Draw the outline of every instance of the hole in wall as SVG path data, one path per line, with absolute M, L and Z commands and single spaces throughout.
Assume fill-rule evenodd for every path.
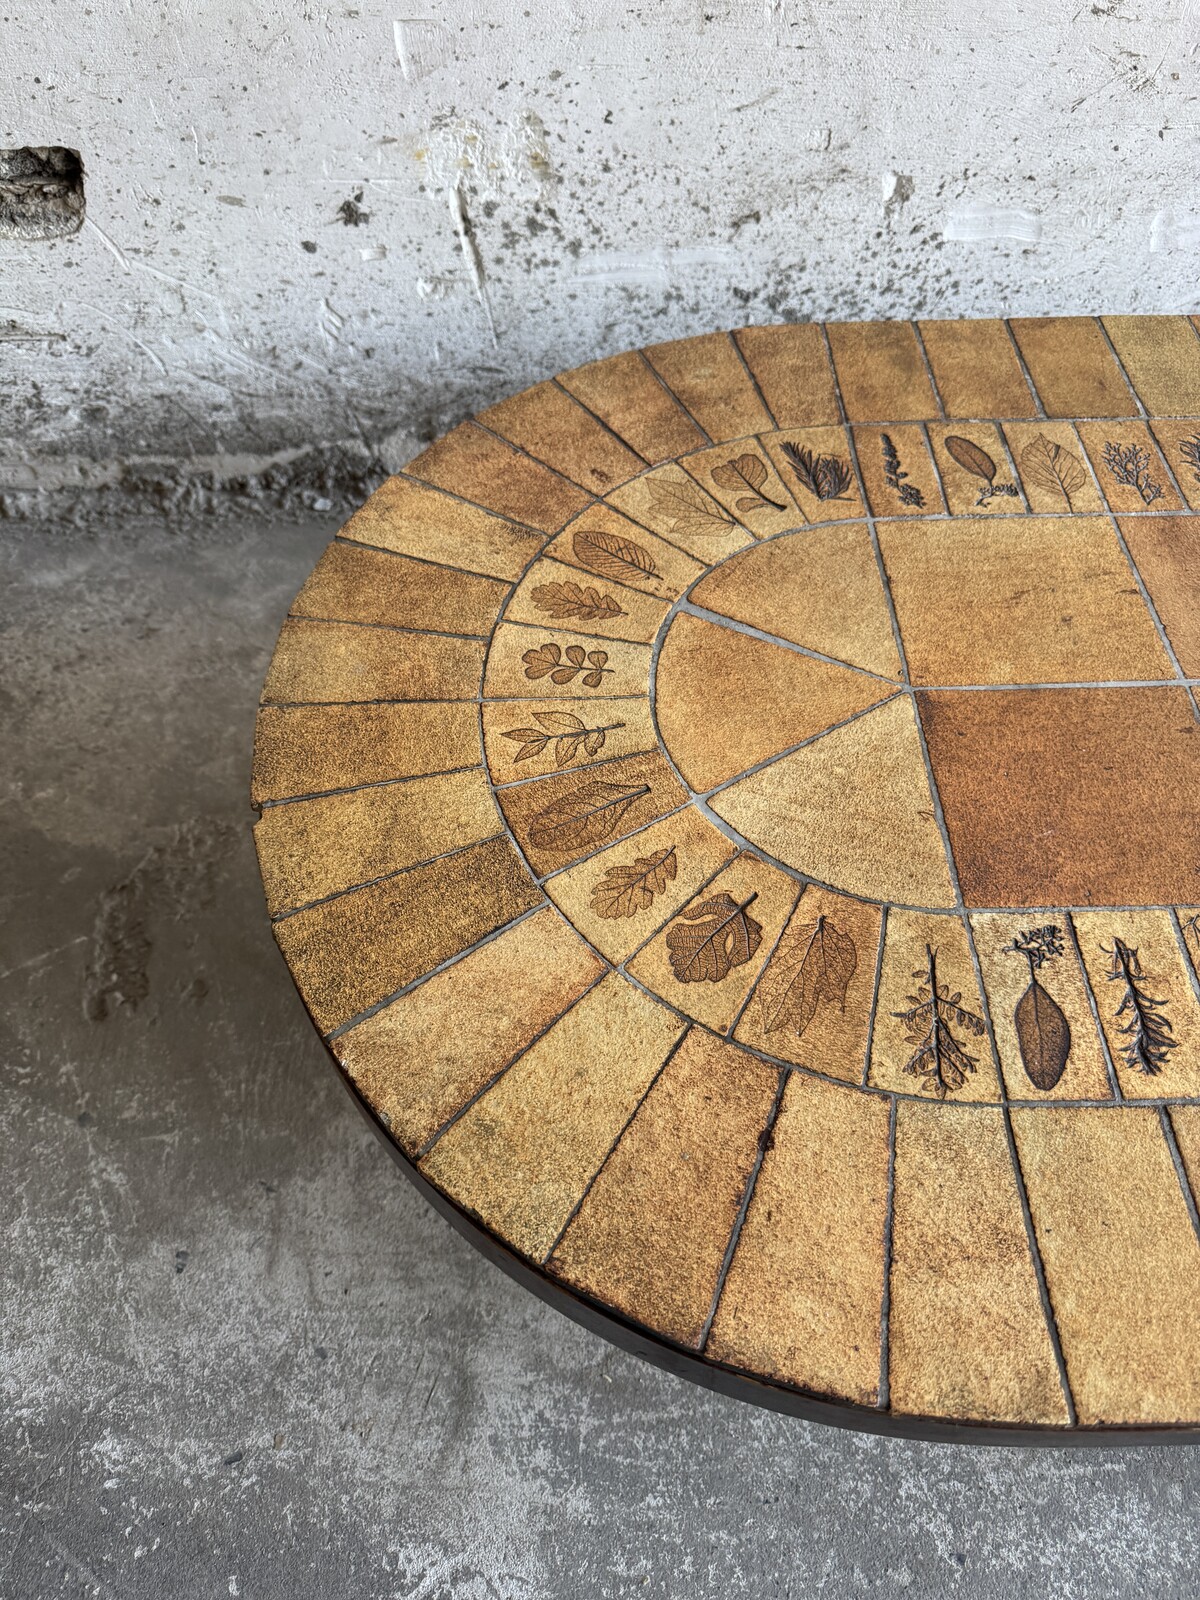
M 78 232 L 84 220 L 85 208 L 82 161 L 79 152 L 65 147 L 23 147 L 0 149 L 0 238 L 32 242 L 66 238 Z

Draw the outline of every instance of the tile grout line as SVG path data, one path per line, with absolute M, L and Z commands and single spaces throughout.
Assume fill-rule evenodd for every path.
M 490 635 L 456 633 L 446 630 L 417 628 L 404 625 L 369 621 L 360 619 L 319 616 L 303 612 L 289 611 L 284 622 L 312 623 L 320 626 L 349 627 L 420 637 L 452 638 L 474 643 L 485 643 Z
M 1094 315 L 1091 319 L 1097 328 L 1135 404 L 1137 416 L 1144 420 L 1147 416 L 1147 410 L 1115 347 L 1102 316 Z M 1120 419 L 1107 419 L 1111 421 Z
M 501 781 L 489 776 L 494 791 L 509 791 L 558 778 L 568 777 L 573 774 L 580 774 L 619 762 L 659 755 L 658 749 L 648 749 L 633 750 L 569 765 L 541 773 L 531 773 L 521 777 Z
M 602 493 L 611 492 L 607 489 L 598 494 L 596 490 L 572 478 L 543 458 L 536 456 L 528 448 L 515 442 L 480 420 L 478 416 L 472 416 L 465 425 L 471 426 L 502 444 L 516 455 L 537 466 L 592 502 L 602 498 Z M 628 477 L 610 486 L 616 488 L 642 475 L 636 471 Z M 562 528 L 558 528 L 548 537 L 554 537 Z
M 771 424 L 772 431 L 781 431 L 779 424 L 763 392 L 759 381 L 737 339 L 737 330 L 726 330 L 726 336 L 733 349 L 740 364 L 751 384 L 759 402 Z
M 492 583 L 506 589 L 511 587 L 513 580 L 493 573 L 484 572 L 427 556 L 418 556 L 364 539 L 345 534 L 345 528 L 351 525 L 348 521 L 334 535 L 330 545 L 353 550 L 363 550 L 384 555 L 398 561 L 408 562 Z M 518 529 L 544 541 L 549 537 L 522 524 L 508 523 L 509 527 Z
M 541 537 L 543 546 L 559 534 L 567 523 L 583 513 L 587 508 L 572 512 L 567 519 L 548 530 L 520 516 L 494 509 L 420 475 L 412 470 L 417 458 L 393 475 L 424 490 L 438 493 L 451 501 L 493 518 L 506 527 L 530 532 Z M 574 491 L 587 495 L 591 505 L 596 504 L 599 498 L 567 480 L 563 479 Z M 497 435 L 492 435 L 516 456 L 524 454 Z M 467 419 L 461 426 L 473 425 L 473 419 Z M 480 432 L 490 435 L 490 430 L 480 428 Z M 541 468 L 543 463 L 533 462 Z M 524 458 L 533 461 L 531 457 Z
M 672 809 L 639 825 L 629 832 L 604 842 L 582 856 L 535 878 L 539 887 L 545 888 L 546 884 L 596 859 L 618 845 L 629 844 L 651 828 L 686 812 L 691 802 L 690 797 Z M 616 967 L 620 963 L 610 963 Z
M 880 1367 L 878 1381 L 877 1410 L 890 1411 L 890 1345 L 891 1281 L 894 1250 L 895 1180 L 898 1110 L 898 1099 L 892 1096 L 889 1112 L 887 1187 L 883 1235 L 883 1276 L 880 1309 Z
M 1035 407 L 1035 414 L 1032 419 L 1028 418 L 1022 420 L 1038 421 L 1050 421 L 1046 413 L 1042 399 L 1034 382 L 1029 368 L 1011 325 L 1011 318 L 1001 318 L 1002 322 L 1028 388 Z
M 710 888 L 714 881 L 738 859 L 739 852 L 735 850 L 714 869 L 682 903 L 678 909 L 672 912 L 659 922 L 635 948 L 619 962 L 614 964 L 617 971 L 634 983 L 639 982 L 627 969 L 629 963 L 635 960 L 661 935 L 668 925 Z M 696 1019 L 688 1019 L 698 1026 L 708 1027 Z M 707 1029 L 717 1037 L 723 1037 L 714 1029 Z
M 986 988 L 970 916 L 964 906 L 962 922 L 967 942 L 970 960 L 979 994 L 987 1036 L 993 1059 L 993 1066 L 997 1081 L 1001 1105 L 1008 1105 L 1009 1093 L 997 1040 L 990 998 Z
M 637 353 L 660 386 L 674 403 L 693 424 L 710 446 L 722 443 L 727 441 L 714 440 L 708 431 L 676 392 L 672 388 L 650 359 L 646 349 L 639 346 Z M 677 461 L 682 460 L 682 455 L 671 459 Z M 683 452 L 687 454 L 694 452 Z
M 429 779 L 459 775 L 468 772 L 485 770 L 482 763 L 473 763 L 465 765 L 375 780 L 329 789 L 312 791 L 262 800 L 258 803 L 258 809 L 262 812 L 299 803 L 360 793 L 369 790 L 382 789 L 422 782 Z
M 599 425 L 609 436 L 643 463 L 645 468 L 651 467 L 653 463 L 598 412 L 570 390 L 561 380 L 561 374 L 557 374 L 546 381 L 571 401 L 573 405 Z
M 1083 957 L 1081 945 L 1072 910 L 1064 910 L 1074 954 L 1088 1004 L 1100 1043 L 1114 1103 L 1120 1104 L 1124 1098 L 1116 1065 L 1100 1015 L 1098 999 L 1093 989 L 1089 972 Z
M 803 749 L 865 717 L 900 698 L 910 698 L 902 688 L 897 688 L 890 695 L 859 710 L 790 747 L 778 751 L 707 790 L 692 791 L 695 800 L 706 805 L 713 796 L 720 794 L 746 779 L 754 776 Z
M 924 368 L 938 412 L 938 420 L 949 421 L 947 410 L 925 343 L 918 319 L 913 318 L 909 322 Z
M 950 502 L 946 487 L 945 477 L 935 451 L 927 422 L 923 421 L 918 424 L 921 429 L 945 511 L 944 515 L 947 520 L 955 518 L 958 514 L 950 510 Z
M 880 927 L 878 938 L 872 994 L 867 1023 L 867 1034 L 863 1065 L 859 1087 L 863 1089 L 870 1087 L 869 1080 L 878 1007 L 881 993 L 881 982 L 890 906 L 882 905 Z
M 825 654 L 707 607 L 701 606 L 687 599 L 680 599 L 672 608 L 675 615 L 686 614 L 720 627 L 743 634 L 767 644 L 779 647 L 822 663 L 874 679 L 895 689 L 905 687 L 900 682 L 887 676 Z
M 1189 702 L 1194 720 L 1200 723 L 1200 706 L 1189 686 L 1189 681 L 1171 643 L 1159 613 L 1124 537 L 1117 515 L 1110 510 L 1109 517 L 1116 538 L 1140 593 L 1144 604 L 1174 671 L 1178 682 Z
M 1162 1105 L 1159 1109 L 1160 1125 L 1190 1219 L 1198 1243 L 1200 1243 L 1200 1214 L 1178 1143 L 1173 1121 L 1167 1108 Z
M 841 381 L 834 359 L 826 322 L 822 321 L 814 324 L 819 328 L 827 361 L 832 378 L 834 392 L 839 412 L 837 425 L 845 427 L 849 432 L 850 424 L 842 390 Z
M 1200 1006 L 1200 975 L 1189 951 L 1186 935 L 1180 919 L 1178 907 L 1173 906 L 1169 912 L 1183 965 L 1198 1006 Z M 1196 913 L 1189 921 L 1189 926 L 1193 927 L 1196 935 L 1198 947 L 1200 947 L 1200 913 Z
M 271 926 L 275 927 L 293 917 L 347 896 L 399 878 L 421 869 L 458 856 L 505 837 L 501 829 L 496 833 L 458 845 L 429 857 L 352 884 L 270 915 Z
M 724 1031 L 724 1036 L 733 1044 L 736 1032 L 771 962 L 774 958 L 808 888 L 807 884 L 798 884 L 795 895 L 765 958 L 759 965 L 735 1014 Z

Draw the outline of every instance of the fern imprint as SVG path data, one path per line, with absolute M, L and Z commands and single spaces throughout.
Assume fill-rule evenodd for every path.
M 1177 1047 L 1171 1022 L 1163 1013 L 1168 1000 L 1153 997 L 1144 986 L 1147 979 L 1140 962 L 1137 948 L 1127 945 L 1118 937 L 1114 937 L 1112 948 L 1101 946 L 1102 952 L 1110 957 L 1109 981 L 1121 983 L 1124 993 L 1113 1015 L 1118 1021 L 1118 1031 L 1128 1039 L 1121 1047 L 1127 1065 L 1131 1070 L 1147 1075 L 1156 1075 L 1168 1064 L 1167 1053 Z
M 927 1079 L 925 1087 L 940 1100 L 962 1087 L 977 1068 L 977 1058 L 969 1054 L 954 1034 L 952 1025 L 956 1025 L 976 1037 L 986 1033 L 983 1020 L 961 1005 L 961 993 L 950 994 L 948 985 L 938 981 L 936 948 L 926 945 L 926 966 L 913 971 L 912 977 L 922 980 L 915 993 L 908 995 L 910 1010 L 891 1013 L 904 1023 L 909 1043 L 916 1047 L 903 1069 L 906 1073 Z
M 820 501 L 849 498 L 847 493 L 853 480 L 848 465 L 835 455 L 821 455 L 787 441 L 781 447 L 799 483 Z
M 1104 462 L 1117 483 L 1136 489 L 1145 505 L 1151 504 L 1162 496 L 1162 487 L 1151 478 L 1151 458 L 1149 448 L 1136 444 L 1123 445 L 1115 442 L 1107 442 L 1103 454 Z
M 924 507 L 924 498 L 920 489 L 911 483 L 905 481 L 909 475 L 902 470 L 899 455 L 890 436 L 883 432 L 880 436 L 885 473 L 885 483 L 898 492 L 898 497 L 903 504 L 919 507 Z

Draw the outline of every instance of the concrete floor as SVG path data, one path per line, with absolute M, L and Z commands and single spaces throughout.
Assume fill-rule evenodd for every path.
M 256 694 L 280 618 L 328 534 L 328 528 L 131 525 L 101 536 L 9 523 L 0 539 L 4 811 L 0 985 L 0 1596 L 282 1600 L 546 1600 L 647 1595 L 696 1600 L 783 1596 L 1184 1597 L 1200 1588 L 1200 1451 L 1188 1447 L 1075 1453 L 912 1445 L 808 1426 L 698 1391 L 615 1351 L 533 1299 L 480 1259 L 407 1186 L 345 1095 L 302 1011 L 268 932 L 253 860 L 246 784 Z

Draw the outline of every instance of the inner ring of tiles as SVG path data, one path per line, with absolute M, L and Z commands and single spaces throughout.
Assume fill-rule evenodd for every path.
M 1185 318 L 747 329 L 601 361 L 507 401 L 450 435 L 382 487 L 329 548 L 292 609 L 265 686 L 255 760 L 256 839 L 277 937 L 314 1018 L 353 1084 L 408 1159 L 461 1210 L 568 1291 L 711 1363 L 872 1416 L 1050 1430 L 1200 1424 L 1196 1184 L 1200 1179 L 1200 533 L 1200 336 Z

